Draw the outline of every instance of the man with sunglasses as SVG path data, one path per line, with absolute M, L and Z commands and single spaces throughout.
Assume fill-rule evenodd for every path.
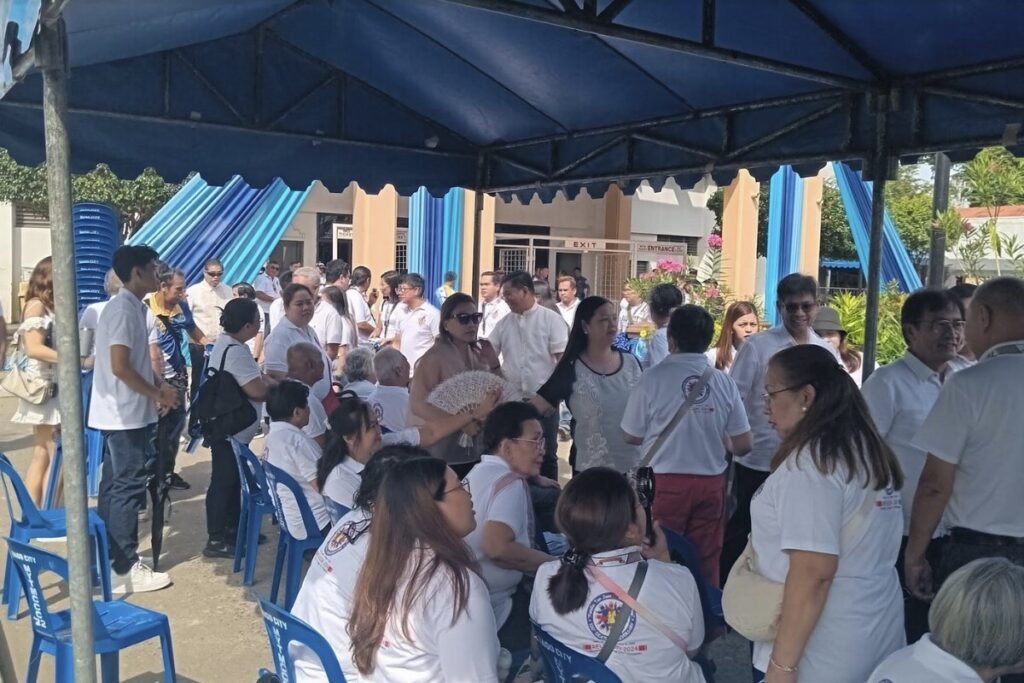
M 902 549 L 906 548 L 913 502 L 919 479 L 928 453 L 914 444 L 914 438 L 936 401 L 959 347 L 959 339 L 963 336 L 964 317 L 960 301 L 949 290 L 923 289 L 910 295 L 904 303 L 901 312 L 901 324 L 907 350 L 904 356 L 875 370 L 863 386 L 862 393 L 878 430 L 898 459 L 904 474 L 904 483 L 900 492 L 903 504 L 904 526 Z M 904 601 L 907 642 L 914 643 L 928 630 L 928 603 L 905 594 Z M 940 525 L 929 548 L 929 559 L 936 560 L 942 544 L 934 540 L 945 536 L 945 530 Z M 902 550 L 896 564 L 903 584 Z
M 233 297 L 232 289 L 223 283 L 224 267 L 220 259 L 212 258 L 206 261 L 203 268 L 203 280 L 186 289 L 186 298 L 196 324 L 212 341 L 222 333 L 220 317 L 223 308 Z M 189 346 L 191 369 L 191 396 L 194 398 L 200 382 L 205 360 L 205 347 L 190 341 Z
M 813 277 L 792 272 L 777 284 L 777 306 L 782 324 L 749 337 L 736 355 L 730 373 L 738 388 L 746 410 L 753 438 L 753 450 L 735 465 L 734 487 L 737 508 L 727 525 L 720 565 L 723 583 L 729 570 L 744 548 L 751 529 L 749 509 L 753 495 L 769 475 L 770 463 L 779 444 L 779 437 L 765 415 L 765 376 L 769 361 L 773 355 L 783 349 L 802 344 L 813 344 L 826 349 L 840 362 L 837 350 L 813 331 L 812 324 L 818 308 L 816 283 Z

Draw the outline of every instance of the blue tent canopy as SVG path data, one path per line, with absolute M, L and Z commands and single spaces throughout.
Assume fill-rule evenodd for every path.
M 216 185 L 239 173 L 252 186 L 266 186 L 277 176 L 294 189 L 318 179 L 337 191 L 353 180 L 372 193 L 388 182 L 407 195 L 423 184 L 437 197 L 457 186 L 550 199 L 559 188 L 572 197 L 582 187 L 599 196 L 613 180 L 629 193 L 645 178 L 659 188 L 669 176 L 688 187 L 706 173 L 725 183 L 738 167 L 763 168 L 763 179 L 783 162 L 803 173 L 816 171 L 824 161 L 868 159 L 875 145 L 876 104 L 887 103 L 889 152 L 906 157 L 943 149 L 962 156 L 989 144 L 1018 145 L 1024 105 L 1024 4 L 1016 0 L 831 0 L 162 0 L 70 0 L 65 9 L 71 71 L 69 85 L 71 157 L 75 172 L 106 162 L 120 175 L 134 175 L 148 165 L 174 180 L 194 170 Z M 0 102 L 0 143 L 23 163 L 43 161 L 40 78 L 31 74 Z

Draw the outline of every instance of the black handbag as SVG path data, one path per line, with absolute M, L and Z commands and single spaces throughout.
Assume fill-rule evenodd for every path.
M 247 348 L 238 344 L 232 344 L 225 349 L 218 370 L 207 368 L 205 380 L 200 386 L 191 408 L 192 414 L 196 417 L 203 435 L 209 441 L 223 441 L 251 426 L 257 419 L 257 413 L 254 407 L 231 373 L 224 371 L 227 353 L 234 347 L 239 347 L 248 352 Z

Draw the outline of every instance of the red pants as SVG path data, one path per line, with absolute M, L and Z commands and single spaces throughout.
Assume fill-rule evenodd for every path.
M 655 474 L 655 498 L 652 515 L 664 526 L 686 536 L 696 547 L 700 557 L 704 579 L 709 584 L 719 587 L 719 564 L 724 534 L 727 473 L 717 475 Z

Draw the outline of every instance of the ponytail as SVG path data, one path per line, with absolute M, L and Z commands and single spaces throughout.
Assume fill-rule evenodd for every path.
M 329 434 L 327 443 L 324 448 L 321 456 L 317 462 L 317 468 L 316 481 L 318 490 L 322 491 L 326 483 L 328 477 L 335 467 L 342 463 L 345 459 L 351 455 L 348 445 L 344 438 L 332 431 Z
M 322 490 L 330 473 L 347 458 L 351 456 L 351 451 L 345 437 L 359 437 L 370 422 L 370 406 L 350 390 L 341 392 L 338 406 L 329 417 L 330 430 L 327 443 L 317 463 L 317 487 Z
M 571 548 L 562 555 L 558 571 L 550 578 L 547 588 L 547 592 L 552 605 L 558 615 L 564 615 L 577 610 L 584 606 L 589 590 L 589 583 L 586 575 L 585 568 L 590 559 L 589 554 Z

